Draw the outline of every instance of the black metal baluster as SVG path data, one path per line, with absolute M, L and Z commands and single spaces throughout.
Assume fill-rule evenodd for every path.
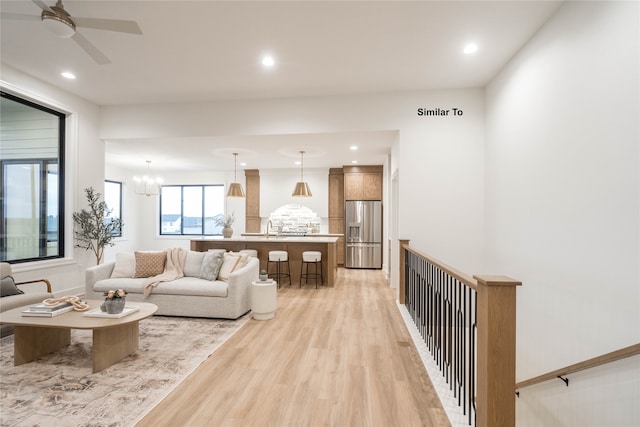
M 469 425 L 473 425 L 475 421 L 476 372 L 477 316 L 477 295 L 476 291 L 428 260 L 405 249 L 405 305 L 419 331 L 426 346 L 453 394 L 468 419 Z

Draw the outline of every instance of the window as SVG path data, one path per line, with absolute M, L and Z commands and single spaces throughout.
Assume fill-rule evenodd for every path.
M 0 203 L 0 261 L 22 262 L 64 257 L 64 164 L 65 114 L 5 92 L 0 92 L 0 172 L 2 177 Z
M 121 182 L 105 180 L 104 200 L 111 213 L 105 218 L 105 223 L 109 222 L 113 218 L 117 218 L 122 219 L 122 184 Z M 122 230 L 119 228 L 112 233 L 115 237 L 122 237 Z
M 225 197 L 223 185 L 186 185 L 182 186 L 162 186 L 160 201 L 160 235 L 221 235 L 222 226 L 216 225 L 216 221 L 224 216 L 224 203 Z

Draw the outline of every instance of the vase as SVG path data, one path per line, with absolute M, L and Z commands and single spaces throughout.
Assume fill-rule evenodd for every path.
M 121 298 L 105 299 L 104 305 L 105 311 L 109 314 L 118 314 L 122 312 L 125 306 L 126 298 L 123 297 Z
M 223 237 L 226 238 L 230 238 L 233 234 L 233 229 L 230 227 L 224 227 L 222 230 Z

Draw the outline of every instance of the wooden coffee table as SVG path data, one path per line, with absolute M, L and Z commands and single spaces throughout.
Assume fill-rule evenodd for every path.
M 84 316 L 85 312 L 71 311 L 52 318 L 42 317 L 23 317 L 21 312 L 29 308 L 27 306 L 0 313 L 0 324 L 9 324 L 14 325 L 14 367 L 30 362 L 46 354 L 54 352 L 70 344 L 71 329 L 89 329 L 93 331 L 93 373 L 98 372 L 110 366 L 137 351 L 139 343 L 139 321 L 151 316 L 159 309 L 155 304 L 140 302 L 131 302 L 126 305 L 140 307 L 137 311 L 120 318 L 101 318 Z M 99 300 L 89 300 L 90 310 L 100 307 L 103 301 Z

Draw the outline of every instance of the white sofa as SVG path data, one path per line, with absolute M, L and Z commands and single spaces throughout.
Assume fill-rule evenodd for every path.
M 174 280 L 159 283 L 152 291 L 149 296 L 145 297 L 143 288 L 148 279 L 144 278 L 122 277 L 112 277 L 118 258 L 113 262 L 109 262 L 88 268 L 85 272 L 85 295 L 87 299 L 100 300 L 104 298 L 103 292 L 114 289 L 124 289 L 127 293 L 127 304 L 133 304 L 138 300 L 158 305 L 157 315 L 236 319 L 248 312 L 251 308 L 251 282 L 257 280 L 259 275 L 259 259 L 250 256 L 244 265 L 230 273 L 227 280 L 208 280 L 200 278 L 202 263 L 206 252 L 187 251 L 184 268 L 184 276 Z

